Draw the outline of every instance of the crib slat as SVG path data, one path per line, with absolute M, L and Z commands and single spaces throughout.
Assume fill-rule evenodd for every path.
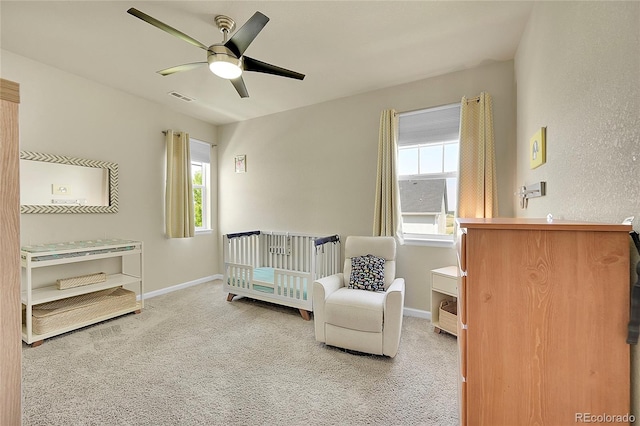
M 249 262 L 249 252 L 250 238 L 247 238 L 243 240 L 242 249 L 243 247 L 243 264 L 248 264 Z
M 315 251 L 314 248 L 314 238 L 306 238 L 302 249 L 304 253 L 302 260 L 302 269 L 306 271 L 311 271 L 311 263 L 310 265 L 311 256 L 313 256 Z
M 300 240 L 300 236 L 291 236 L 290 239 L 290 254 L 288 255 L 289 263 L 289 270 L 297 271 L 298 248 Z
M 257 261 L 258 245 L 258 241 L 257 236 L 252 236 L 251 243 L 251 265 L 255 267 L 257 267 L 258 263 Z
M 298 246 L 300 241 L 300 237 L 294 236 L 290 238 L 290 246 L 291 252 L 289 256 L 288 256 L 290 264 L 289 265 L 289 269 L 294 270 L 298 270 L 297 266 L 298 252 Z
M 233 259 L 234 263 L 239 263 L 238 251 L 239 241 L 236 239 L 234 239 L 233 242 Z
M 243 264 L 247 264 L 249 263 L 248 259 L 249 255 L 249 252 L 250 238 L 244 238 L 242 242 L 242 262 Z

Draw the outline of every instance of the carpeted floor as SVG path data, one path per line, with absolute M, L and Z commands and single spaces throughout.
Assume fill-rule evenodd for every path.
M 429 321 L 405 316 L 399 352 L 395 358 L 354 354 L 315 342 L 312 322 L 303 321 L 296 310 L 245 299 L 227 303 L 219 280 L 146 300 L 143 313 L 128 315 L 47 340 L 40 347 L 32 348 L 23 343 L 23 425 L 363 425 L 458 425 L 456 337 L 435 334 Z

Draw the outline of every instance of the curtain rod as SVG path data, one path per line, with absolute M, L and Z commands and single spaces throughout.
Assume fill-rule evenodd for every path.
M 194 138 L 195 139 L 199 141 L 207 143 L 212 146 L 215 147 L 217 147 L 217 144 L 211 143 L 206 141 L 202 141 L 198 139 Z M 182 132 L 174 132 L 174 134 L 178 135 L 178 136 L 182 134 Z M 167 133 L 168 132 L 164 130 L 160 132 L 163 133 L 165 136 Z

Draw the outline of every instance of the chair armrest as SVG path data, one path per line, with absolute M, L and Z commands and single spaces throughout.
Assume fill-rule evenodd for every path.
M 389 287 L 386 291 L 387 295 L 388 295 L 393 292 L 399 292 L 403 294 L 404 294 L 405 290 L 405 282 L 404 278 L 395 278 L 391 285 Z
M 314 297 L 316 287 L 321 290 L 323 295 L 321 299 L 323 301 L 332 293 L 340 288 L 344 286 L 344 281 L 342 273 L 335 274 L 325 277 L 319 279 L 314 282 Z
M 316 340 L 321 342 L 325 342 L 325 301 L 328 296 L 340 288 L 344 286 L 343 273 L 339 273 L 333 275 L 321 278 L 313 282 L 312 298 L 315 334 Z
M 384 305 L 384 318 L 383 341 L 383 353 L 388 356 L 393 357 L 397 354 L 401 333 L 403 314 L 405 287 L 405 280 L 397 277 L 387 290 Z

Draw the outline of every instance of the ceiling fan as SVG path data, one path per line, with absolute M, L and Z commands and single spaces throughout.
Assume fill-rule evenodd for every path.
M 161 75 L 166 76 L 179 72 L 191 70 L 207 64 L 213 73 L 223 78 L 230 80 L 240 97 L 245 98 L 249 96 L 242 77 L 243 71 L 261 72 L 294 79 L 303 80 L 306 75 L 263 62 L 244 55 L 245 51 L 259 33 L 268 22 L 270 18 L 257 11 L 231 38 L 227 38 L 235 27 L 235 22 L 227 16 L 219 15 L 215 17 L 215 23 L 223 34 L 223 42 L 207 46 L 195 39 L 168 25 L 132 7 L 126 12 L 170 34 L 207 51 L 207 61 L 184 64 L 158 71 Z

